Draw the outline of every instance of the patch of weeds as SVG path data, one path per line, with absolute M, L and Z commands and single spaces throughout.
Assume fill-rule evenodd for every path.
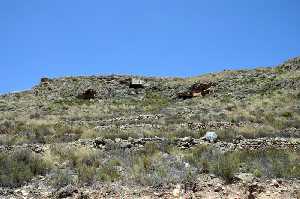
M 274 137 L 275 133 L 275 132 L 274 128 L 268 125 L 264 125 L 255 128 L 250 126 L 241 127 L 237 129 L 238 131 L 238 135 L 242 135 L 246 138 L 251 138 L 268 137 Z
M 106 163 L 103 166 L 102 164 L 100 168 L 97 172 L 97 179 L 103 181 L 113 182 L 121 178 L 121 175 L 118 169 L 121 165 L 121 163 L 120 161 L 116 159 L 111 159 L 113 160 L 110 160 Z
M 227 182 L 229 183 L 233 181 L 235 172 L 237 172 L 240 165 L 240 160 L 239 153 L 236 153 L 234 152 L 232 153 L 219 154 L 218 153 L 217 158 L 215 163 L 213 163 L 213 167 L 212 169 L 215 174 L 221 177 Z
M 221 103 L 226 103 L 227 104 L 232 102 L 232 96 L 230 95 L 224 95 L 220 100 Z
M 46 173 L 51 167 L 51 163 L 46 161 L 39 155 L 35 154 L 28 150 L 18 150 L 11 154 L 7 154 L 1 153 L 0 156 L 0 182 L 1 186 L 10 186 L 14 187 L 22 185 L 24 182 L 28 181 L 37 175 L 42 175 Z
M 81 99 L 59 99 L 61 100 L 56 100 L 51 103 L 49 107 L 49 110 L 52 111 L 67 110 L 69 106 L 79 106 L 86 105 L 90 105 L 93 103 L 89 100 Z
M 167 97 L 163 96 L 159 93 L 153 92 L 147 92 L 143 100 L 142 105 L 144 107 L 145 111 L 149 111 L 150 112 L 154 111 L 158 111 L 163 108 L 169 105 L 170 101 Z
M 261 151 L 241 151 L 240 154 L 241 159 L 247 166 L 248 170 L 256 175 L 271 177 L 292 178 L 296 178 L 300 176 L 300 157 L 297 151 L 293 151 L 273 149 Z
M 169 125 L 176 124 L 184 123 L 186 121 L 185 118 L 180 115 L 175 114 L 173 115 L 166 116 L 164 120 L 165 120 L 165 125 Z
M 266 113 L 265 116 L 265 121 L 269 124 L 276 129 L 284 129 L 285 127 L 284 121 L 276 116 L 275 113 L 274 113 L 268 112 L 270 113 Z
M 111 128 L 109 129 L 105 129 L 100 131 L 99 133 L 99 137 L 101 137 L 107 139 L 115 140 L 116 138 L 127 139 L 130 137 L 134 138 L 138 138 L 139 136 L 139 134 L 137 132 L 133 131 L 121 131 L 120 129 L 116 128 Z
M 121 176 L 117 167 L 121 165 L 121 162 L 116 159 L 110 160 L 104 163 L 102 162 L 103 158 L 101 153 L 84 148 L 75 148 L 71 147 L 67 148 L 60 148 L 58 147 L 52 147 L 52 152 L 60 157 L 62 161 L 66 161 L 70 164 L 67 165 L 78 174 L 78 182 L 90 184 L 97 180 L 104 181 L 108 181 L 112 182 L 120 178 Z
M 261 175 L 263 175 L 261 170 L 257 168 L 252 171 L 254 172 L 252 172 L 254 176 L 259 178 L 263 176 Z
M 72 175 L 70 170 L 66 169 L 58 169 L 56 170 L 55 171 L 53 177 L 52 175 L 51 183 L 53 186 L 59 188 L 64 187 L 71 184 L 75 184 L 79 181 L 78 180 L 75 176 L 76 175 Z
M 237 137 L 238 134 L 239 136 L 238 130 L 235 128 L 227 128 L 223 129 L 220 129 L 218 132 L 218 136 L 220 140 L 223 140 L 230 141 Z
M 187 137 L 200 138 L 201 136 L 201 134 L 189 129 L 176 129 L 172 131 L 165 135 L 169 138 L 173 139 Z
M 0 134 L 16 134 L 21 131 L 26 129 L 26 125 L 25 122 L 12 120 L 5 120 L 0 123 Z
M 209 163 L 206 157 L 205 158 L 205 154 L 209 153 L 211 149 L 206 145 L 197 145 L 197 146 L 188 151 L 184 154 L 184 157 L 187 162 L 193 166 L 197 168 L 202 172 L 207 173 L 209 170 Z
M 144 155 L 145 154 L 151 155 L 156 153 L 160 150 L 159 145 L 155 143 L 154 143 L 149 142 L 145 143 L 143 151 Z
M 148 185 L 158 187 L 164 186 L 164 185 L 180 183 L 184 182 L 190 177 L 188 177 L 191 173 L 195 174 L 195 170 L 190 170 L 182 160 L 177 158 L 175 154 L 172 154 L 163 153 L 158 150 L 145 150 L 149 152 L 142 152 L 134 155 L 134 158 L 132 164 L 131 170 L 131 174 L 136 182 L 144 185 Z M 176 153 L 174 150 L 177 150 L 173 148 L 173 152 Z
M 77 165 L 76 166 L 76 170 L 78 174 L 78 178 L 79 182 L 84 183 L 86 183 L 91 184 L 95 179 L 96 171 L 96 167 L 92 166 L 94 165 L 89 165 L 82 163 Z
M 288 118 L 291 118 L 293 116 L 292 112 L 288 111 L 286 111 L 282 113 L 281 116 Z

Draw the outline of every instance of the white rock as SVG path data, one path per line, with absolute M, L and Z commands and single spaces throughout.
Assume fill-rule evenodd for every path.
M 217 140 L 218 136 L 215 132 L 210 131 L 208 132 L 207 132 L 203 138 L 204 139 L 210 142 L 215 142 Z

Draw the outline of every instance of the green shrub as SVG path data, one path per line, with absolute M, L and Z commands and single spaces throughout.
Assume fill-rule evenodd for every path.
M 0 156 L 0 182 L 1 186 L 19 186 L 25 182 L 28 181 L 37 175 L 42 175 L 46 173 L 51 167 L 50 163 L 42 159 L 42 157 L 27 150 L 18 150 L 11 154 L 7 154 L 1 153 Z
M 168 98 L 163 96 L 159 93 L 151 92 L 147 92 L 143 100 L 142 105 L 143 106 L 145 111 L 158 111 L 162 108 L 167 106 L 169 104 L 169 100 Z
M 118 170 L 118 166 L 122 165 L 121 164 L 120 161 L 116 159 L 112 159 L 105 164 L 101 166 L 99 170 L 97 171 L 98 177 L 97 175 L 98 180 L 105 181 L 113 182 L 114 181 L 118 180 L 121 176 L 120 172 Z
M 149 142 L 145 143 L 143 151 L 145 154 L 151 155 L 159 151 L 159 144 L 155 143 L 154 143 Z
M 261 171 L 262 170 L 256 169 L 253 171 L 253 174 L 254 176 L 259 178 L 260 177 L 263 175 Z
M 293 113 L 289 111 L 286 111 L 281 114 L 283 117 L 289 118 L 293 116 Z
M 292 178 L 296 178 L 300 176 L 300 157 L 298 153 L 293 151 L 285 150 L 271 149 L 260 151 L 259 150 L 255 151 L 241 151 L 240 154 L 241 161 L 247 165 L 247 170 L 255 174 L 262 176 L 273 177 Z
M 70 184 L 74 184 L 77 183 L 77 180 L 75 176 L 74 175 L 70 175 L 70 171 L 67 169 L 57 169 L 59 170 L 55 170 L 54 175 L 52 178 L 51 184 L 55 187 L 60 188 L 60 187 L 64 187 Z
M 197 145 L 197 146 L 193 148 L 185 154 L 185 160 L 189 162 L 190 164 L 195 166 L 196 167 L 201 168 L 202 166 L 206 167 L 205 169 L 207 169 L 207 160 L 204 156 L 203 153 L 207 152 L 209 150 L 207 145 Z M 205 160 L 205 164 L 204 162 Z
M 232 153 L 219 154 L 217 158 L 216 163 L 214 163 L 213 170 L 214 173 L 221 177 L 227 182 L 232 182 L 235 172 L 237 172 L 238 169 L 240 164 L 239 154 L 234 152 Z
M 226 128 L 224 129 L 220 129 L 218 132 L 218 136 L 220 140 L 223 140 L 230 141 L 234 139 L 239 134 L 237 129 L 233 128 Z
M 96 169 L 94 166 L 89 166 L 85 164 L 79 164 L 81 165 L 77 165 L 76 169 L 78 173 L 78 178 L 80 182 L 84 183 L 88 183 L 88 184 L 92 183 L 95 179 Z
M 111 129 L 106 129 L 101 131 L 100 133 L 99 131 L 99 137 L 101 137 L 107 139 L 115 140 L 116 138 L 127 139 L 130 137 L 134 138 L 138 138 L 139 136 L 137 132 L 127 131 L 121 131 L 120 129 L 116 128 L 109 128 Z

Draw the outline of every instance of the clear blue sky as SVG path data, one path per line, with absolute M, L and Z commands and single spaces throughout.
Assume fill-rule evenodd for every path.
M 170 76 L 188 76 L 227 69 L 234 69 L 244 67 L 265 66 L 276 65 L 288 58 L 300 55 L 300 0 L 295 0 L 0 0 L 0 93 L 31 88 L 43 76 L 55 77 L 70 75 L 107 74 L 128 74 Z

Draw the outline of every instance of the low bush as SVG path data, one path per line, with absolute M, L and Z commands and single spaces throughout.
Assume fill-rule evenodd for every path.
M 70 184 L 75 184 L 79 181 L 78 180 L 75 176 L 70 174 L 71 171 L 67 169 L 59 169 L 55 170 L 53 177 L 52 175 L 51 183 L 54 187 L 59 188 L 64 187 Z
M 217 158 L 215 163 L 213 163 L 213 172 L 224 179 L 225 181 L 229 183 L 233 181 L 235 172 L 237 172 L 240 165 L 239 153 L 232 153 L 218 154 Z
M 297 151 L 282 150 L 274 149 L 268 149 L 270 150 L 258 151 L 242 151 L 240 156 L 242 161 L 246 163 L 248 171 L 249 171 L 255 174 L 259 173 L 260 176 L 274 177 L 289 178 L 296 178 L 300 177 L 300 157 Z
M 98 180 L 112 182 L 117 180 L 121 178 L 121 175 L 118 169 L 118 168 L 121 164 L 121 162 L 119 160 L 115 159 L 111 159 L 105 164 L 101 166 L 97 172 L 97 178 Z
M 1 186 L 10 186 L 14 187 L 18 186 L 31 179 L 37 175 L 42 175 L 46 173 L 51 167 L 51 163 L 46 161 L 39 155 L 35 154 L 28 150 L 19 150 L 9 154 L 0 153 L 0 182 Z
M 76 170 L 78 174 L 78 178 L 79 182 L 84 183 L 88 183 L 88 184 L 92 183 L 95 179 L 96 169 L 97 168 L 92 165 L 90 165 L 90 166 L 83 163 L 80 164 L 76 166 Z

